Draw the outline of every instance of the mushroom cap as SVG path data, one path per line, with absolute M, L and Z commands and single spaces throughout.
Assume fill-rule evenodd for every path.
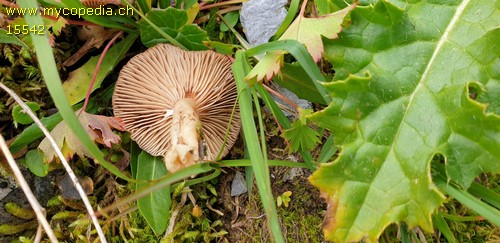
M 154 156 L 164 156 L 171 148 L 170 128 L 172 123 L 172 115 L 174 107 L 179 100 L 186 98 L 192 98 L 196 101 L 195 110 L 201 122 L 202 137 L 206 143 L 206 160 L 215 160 L 222 146 L 233 108 L 237 98 L 237 90 L 231 68 L 232 61 L 227 57 L 212 51 L 184 51 L 177 47 L 167 44 L 159 44 L 135 56 L 124 66 L 119 75 L 115 88 L 112 101 L 115 116 L 122 120 L 126 129 L 131 133 L 131 138 L 136 141 L 140 148 Z M 236 141 L 241 125 L 238 106 L 236 106 L 236 111 L 232 120 L 228 137 L 221 158 L 227 154 Z

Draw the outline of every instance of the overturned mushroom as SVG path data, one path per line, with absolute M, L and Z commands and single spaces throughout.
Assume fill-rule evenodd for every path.
M 115 116 L 122 119 L 133 140 L 144 150 L 154 156 L 164 156 L 166 166 L 170 173 L 201 161 L 215 160 L 222 147 L 233 107 L 236 101 L 237 93 L 235 84 L 231 69 L 231 62 L 228 57 L 211 51 L 196 51 L 188 52 L 167 44 L 159 44 L 132 58 L 121 71 L 117 81 L 113 97 L 113 105 Z M 225 156 L 236 141 L 241 126 L 238 109 L 236 110 L 221 157 Z

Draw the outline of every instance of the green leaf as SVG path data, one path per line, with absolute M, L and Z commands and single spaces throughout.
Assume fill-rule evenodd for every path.
M 315 130 L 310 127 L 306 123 L 299 120 L 295 120 L 292 124 L 291 128 L 284 131 L 284 135 L 286 139 L 290 142 L 291 150 L 293 152 L 310 150 L 314 148 L 316 144 L 320 142 L 319 135 Z
M 245 53 L 248 56 L 254 56 L 268 52 L 283 50 L 293 55 L 293 56 L 301 65 L 310 78 L 315 81 L 314 84 L 316 88 L 321 95 L 325 102 L 330 102 L 331 100 L 325 89 L 319 82 L 325 82 L 325 78 L 319 69 L 315 64 L 312 58 L 307 51 L 307 50 L 302 44 L 297 41 L 293 40 L 282 40 L 263 44 L 253 48 L 247 50 Z
M 286 117 L 273 98 L 265 88 L 260 84 L 253 85 L 254 86 L 264 103 L 269 109 L 272 113 L 276 120 L 283 129 L 289 129 L 291 126 L 289 119 Z M 307 168 L 312 171 L 316 169 L 313 163 L 313 159 L 309 151 L 299 151 L 304 161 Z M 247 175 L 247 184 L 249 180 Z
M 25 157 L 25 161 L 26 165 L 31 172 L 37 176 L 42 177 L 46 176 L 48 173 L 49 169 L 49 165 L 48 163 L 44 163 L 44 158 L 43 153 L 41 153 L 38 149 L 34 149 L 27 152 Z
M 141 198 L 137 201 L 140 211 L 157 236 L 162 234 L 165 230 L 169 221 L 171 200 L 170 193 L 170 186 L 165 186 L 164 188 L 153 192 L 148 195 Z M 167 170 L 161 157 L 154 157 L 143 151 L 138 157 L 137 168 L 137 180 L 145 180 L 150 181 L 158 179 L 167 174 Z M 138 182 L 136 185 L 136 191 L 140 191 L 149 184 L 142 182 Z
M 188 21 L 188 16 L 185 10 L 181 10 L 170 7 L 162 10 L 150 10 L 146 16 L 153 24 L 160 28 L 160 29 L 180 43 L 189 50 L 206 50 L 207 48 L 203 45 L 203 41 L 208 41 L 207 33 L 194 24 L 186 25 Z M 169 43 L 166 39 L 145 20 L 141 19 L 139 22 L 141 35 L 141 40 L 146 47 L 151 47 L 159 43 Z
M 8 34 L 6 29 L 0 29 L 0 43 L 10 44 L 14 44 L 19 45 L 27 49 L 31 49 L 27 45 L 14 35 L 12 34 Z
M 239 13 L 237 12 L 230 12 L 224 15 L 224 16 L 229 23 L 231 27 L 234 27 L 237 23 L 239 19 Z M 220 30 L 220 31 L 224 32 L 229 30 L 228 26 L 225 23 L 221 23 Z
M 133 178 L 136 178 L 138 165 L 138 158 L 140 154 L 142 151 L 136 143 L 132 141 L 130 144 L 130 167 L 131 173 Z
M 285 51 L 278 50 L 276 51 L 268 52 L 255 66 L 249 73 L 245 78 L 245 81 L 248 81 L 252 85 L 259 81 L 264 79 L 269 81 L 275 75 L 279 73 L 284 62 L 284 57 Z
M 9 148 L 12 153 L 16 153 L 17 152 L 24 147 L 30 144 L 40 138 L 44 136 L 42 131 L 40 129 L 36 124 L 31 124 L 30 126 L 23 130 L 21 134 L 18 135 L 12 143 Z M 99 107 L 96 106 L 96 101 L 104 99 L 105 100 L 109 100 L 113 92 L 113 87 L 109 86 L 106 90 L 103 91 L 102 95 L 92 97 L 89 101 L 87 108 L 88 113 L 95 113 Z M 44 117 L 40 119 L 43 125 L 50 131 L 62 120 L 61 114 L 58 112 L 48 117 Z M 84 104 L 80 103 L 73 107 L 74 110 L 81 108 Z
M 214 50 L 219 53 L 226 55 L 233 55 L 237 50 L 242 49 L 242 47 L 238 45 L 233 44 L 229 44 L 215 41 L 203 41 L 203 42 L 209 49 Z
M 320 154 L 318 158 L 318 162 L 320 163 L 324 163 L 328 161 L 334 156 L 338 149 L 337 148 L 334 144 L 334 136 L 332 133 L 325 142 L 321 150 Z
M 300 65 L 299 63 L 289 64 L 285 63 L 281 70 L 281 75 L 277 76 L 273 80 L 279 84 L 292 92 L 302 99 L 305 99 L 311 102 L 321 104 L 326 104 L 325 100 L 323 99 L 315 86 L 313 81 Z
M 53 22 L 49 24 L 45 27 L 48 28 L 52 28 L 52 32 L 55 36 L 59 36 L 61 32 L 62 29 L 67 25 L 67 21 L 65 18 L 61 17 L 56 20 L 57 21 L 51 21 Z
M 26 113 L 24 111 L 21 106 L 17 105 L 15 105 L 12 111 L 12 116 L 15 122 L 25 125 L 33 123 L 33 121 L 30 116 Z M 26 102 L 26 105 L 34 112 L 38 111 L 40 109 L 40 105 L 38 103 L 34 102 Z
M 355 3 L 341 10 L 331 14 L 315 18 L 305 18 L 304 15 L 305 8 L 307 1 L 304 1 L 299 15 L 279 39 L 282 40 L 296 40 L 306 47 L 314 62 L 318 62 L 321 58 L 324 51 L 322 36 L 330 39 L 337 38 L 338 34 L 341 30 L 341 25 L 344 19 L 350 11 L 356 7 Z M 262 80 L 270 80 L 274 74 L 278 73 L 283 65 L 283 57 L 287 50 L 284 46 L 283 48 L 267 53 L 262 59 L 246 77 L 245 80 L 254 80 L 258 82 Z M 251 49 L 257 49 L 264 45 L 262 45 Z
M 28 128 L 24 129 L 22 133 L 17 136 L 14 141 L 9 148 L 12 153 L 16 153 L 21 149 L 29 144 L 42 137 L 43 133 L 36 124 L 31 124 Z M 50 131 L 62 120 L 60 113 L 56 113 L 48 117 L 45 117 L 41 119 L 42 124 Z
M 321 15 L 328 14 L 339 10 L 342 7 L 340 7 L 336 4 L 334 0 L 315 0 L 314 2 L 318 11 L 318 14 Z
M 335 142 L 342 149 L 339 156 L 332 164 L 324 164 L 311 176 L 310 181 L 322 191 L 329 204 L 324 231 L 326 239 L 338 242 L 367 240 L 376 241 L 385 227 L 394 222 L 406 222 L 409 229 L 417 225 L 427 231 L 433 231 L 431 215 L 445 198 L 432 181 L 430 163 L 435 155 L 442 155 L 446 161 L 446 174 L 466 189 L 480 172 L 500 173 L 500 117 L 488 111 L 488 99 L 482 100 L 482 94 L 498 92 L 500 74 L 492 69 L 500 63 L 499 46 L 492 43 L 500 43 L 500 6 L 498 1 L 471 0 L 453 1 L 436 0 L 431 3 L 426 1 L 396 2 L 398 7 L 385 0 L 380 0 L 373 4 L 356 8 L 351 14 L 352 24 L 341 33 L 338 40 L 325 41 L 325 55 L 335 68 L 336 74 L 334 82 L 325 85 L 334 99 L 329 107 L 309 117 L 323 127 L 330 129 L 336 137 Z M 485 90 L 474 100 L 469 97 L 470 89 Z M 492 41 L 489 45 L 479 45 L 487 40 Z
M 63 84 L 64 92 L 70 104 L 73 105 L 79 102 L 85 98 L 91 82 L 95 68 L 96 68 L 100 55 L 91 58 L 81 67 L 74 71 L 70 72 L 68 79 Z M 99 71 L 92 88 L 93 91 L 99 88 L 107 75 L 114 70 L 116 66 L 124 57 L 138 36 L 135 34 L 129 34 L 125 39 L 114 45 L 107 52 L 101 63 Z
M 199 3 L 196 2 L 196 0 L 195 1 L 191 1 L 192 5 L 185 5 L 184 8 L 185 9 L 188 16 L 188 19 L 186 24 L 192 24 L 196 18 L 200 10 L 200 6 Z

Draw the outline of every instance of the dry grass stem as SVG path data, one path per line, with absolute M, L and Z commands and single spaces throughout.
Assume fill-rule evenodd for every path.
M 177 206 L 173 211 L 171 214 L 168 227 L 164 235 L 164 237 L 166 237 L 173 232 L 177 216 L 182 208 L 185 204 L 187 199 L 187 193 L 183 193 L 181 196 L 181 200 Z
M 0 87 L 8 93 L 23 109 L 33 120 L 41 130 L 47 138 L 52 146 L 55 150 L 63 165 L 73 182 L 73 183 L 86 207 L 88 213 L 91 218 L 94 225 L 99 236 L 101 242 L 103 243 L 107 242 L 101 227 L 100 226 L 94 211 L 86 194 L 73 171 L 69 165 L 61 151 L 58 147 L 57 144 L 49 132 L 34 113 L 31 110 L 21 99 L 18 95 L 7 87 L 2 83 L 0 83 Z M 52 241 L 57 241 L 57 238 L 52 239 L 49 234 Z M 47 229 L 44 225 L 44 228 L 47 232 Z M 51 228 L 47 223 L 47 227 Z M 44 216 L 43 219 L 47 222 L 45 218 Z M 10 153 L 7 147 L 7 151 Z M 28 197 L 28 193 L 26 196 Z
M 37 217 L 39 223 L 43 226 L 49 238 L 53 242 L 58 242 L 58 241 L 47 220 L 45 217 L 44 209 L 41 206 L 34 195 L 27 182 L 23 176 L 8 147 L 3 136 L 0 134 L 0 145 L 1 149 L 11 168 L 17 181 L 21 187 L 24 193 L 35 213 Z M 0 86 L 4 86 L 1 82 Z
M 43 228 L 42 224 L 39 224 L 38 228 L 37 229 L 36 236 L 35 234 L 34 242 L 37 243 L 41 242 L 42 232 L 43 234 Z

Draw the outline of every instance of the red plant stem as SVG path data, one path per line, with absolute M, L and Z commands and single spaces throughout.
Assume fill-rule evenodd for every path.
M 104 49 L 98 61 L 95 69 L 93 75 L 92 79 L 90 83 L 89 88 L 87 92 L 83 107 L 80 111 L 79 116 L 83 110 L 84 112 L 86 108 L 87 107 L 90 95 L 97 76 L 100 69 L 101 64 L 108 50 L 111 46 L 124 32 L 125 31 L 119 31 L 108 43 Z
M 285 101 L 290 105 L 296 110 L 297 110 L 298 106 L 293 102 L 279 93 L 275 91 L 266 85 L 264 84 L 262 84 L 264 88 L 274 95 Z M 273 115 L 273 117 L 277 125 L 279 130 L 280 130 L 281 134 L 284 134 L 284 131 L 277 118 Z M 284 139 L 285 143 L 286 143 L 288 148 L 292 147 L 291 146 L 287 139 L 285 137 Z
M 230 0 L 228 1 L 220 2 L 212 4 L 201 6 L 200 4 L 200 11 L 210 9 L 215 7 L 219 7 L 221 6 L 233 4 L 245 2 L 247 0 Z
M 20 7 L 16 4 L 11 2 L 9 2 L 5 0 L 0 0 L 0 4 L 5 5 L 3 6 L 7 6 L 13 8 L 18 8 Z
M 268 91 L 291 106 L 296 110 L 298 109 L 298 105 L 296 104 L 292 101 L 280 93 L 272 89 L 266 85 L 264 84 L 262 84 L 267 91 Z
M 280 134 L 284 134 L 284 131 L 277 118 L 273 115 L 273 117 L 277 125 L 279 130 L 282 133 Z M 283 137 L 285 142 L 288 148 L 291 148 L 291 146 L 289 142 L 285 137 L 284 135 Z

